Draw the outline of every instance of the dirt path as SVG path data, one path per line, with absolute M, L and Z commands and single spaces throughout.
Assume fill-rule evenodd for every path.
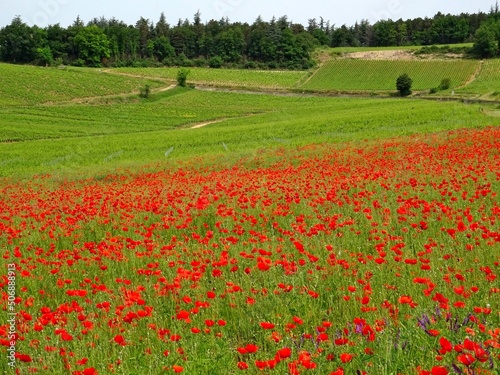
M 215 120 L 211 121 L 198 123 L 188 128 L 184 128 L 188 130 L 191 129 L 196 129 L 201 128 L 208 125 L 222 122 L 223 121 L 227 119 L 218 119 L 220 120 Z

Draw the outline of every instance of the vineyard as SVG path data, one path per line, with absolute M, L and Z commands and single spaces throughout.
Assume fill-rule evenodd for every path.
M 244 88 L 252 88 L 281 89 L 294 88 L 302 81 L 306 79 L 308 72 L 304 71 L 284 71 L 264 70 L 260 71 L 254 70 L 221 69 L 199 68 L 189 68 L 189 72 L 188 81 L 194 84 Z M 129 74 L 152 78 L 160 78 L 175 81 L 177 76 L 178 68 L 118 68 L 109 71 L 112 73 Z
M 333 59 L 328 61 L 301 87 L 310 90 L 337 91 L 346 91 L 395 90 L 395 82 L 399 75 L 406 73 L 413 79 L 413 89 L 418 90 L 428 90 L 438 86 L 443 79 L 447 78 L 451 79 L 452 88 L 465 84 L 477 69 L 479 62 L 472 60 L 457 60 L 450 61 L 446 60 L 438 61 L 430 60 L 414 61 L 400 60 L 396 61 L 390 60 Z
M 28 105 L 66 101 L 88 97 L 123 94 L 135 92 L 139 92 L 139 88 L 147 83 L 153 88 L 160 86 L 159 82 L 131 77 L 118 77 L 104 74 L 98 70 L 71 68 L 60 69 L 6 64 L 0 64 L 0 106 Z
M 489 60 L 486 60 L 482 63 L 480 71 L 478 75 L 474 80 L 474 81 L 457 91 L 461 93 L 468 94 L 493 94 L 497 97 L 500 93 L 500 59 L 493 59 Z
M 0 176 L 53 173 L 77 174 L 89 168 L 95 173 L 124 165 L 134 164 L 159 163 L 201 155 L 219 155 L 228 162 L 259 150 L 292 147 L 314 143 L 333 143 L 381 138 L 399 135 L 407 135 L 468 127 L 483 127 L 491 124 L 491 118 L 481 114 L 479 106 L 425 101 L 410 102 L 398 99 L 348 99 L 321 97 L 260 95 L 213 92 L 177 88 L 154 94 L 147 100 L 135 99 L 123 102 L 104 101 L 93 104 L 76 104 L 12 107 L 0 108 L 0 115 L 2 119 L 0 151 Z M 207 127 L 194 130 L 185 130 L 195 124 L 215 120 L 221 121 Z

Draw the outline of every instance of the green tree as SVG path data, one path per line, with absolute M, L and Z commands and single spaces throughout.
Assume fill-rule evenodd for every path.
M 186 86 L 187 78 L 189 74 L 189 70 L 184 68 L 180 68 L 178 71 L 177 76 L 177 81 L 179 86 L 184 87 Z
M 44 48 L 39 47 L 36 51 L 36 63 L 39 65 L 51 65 L 54 61 L 52 53 L 49 47 L 42 47 Z
M 497 56 L 499 49 L 498 39 L 494 27 L 495 24 L 484 24 L 475 32 L 475 41 L 473 47 L 473 53 L 477 56 L 481 58 L 487 58 Z
M 82 28 L 76 35 L 73 42 L 77 50 L 77 58 L 83 60 L 88 66 L 101 66 L 102 59 L 110 57 L 109 41 L 103 31 L 97 26 L 93 25 Z
M 413 82 L 413 81 L 406 73 L 401 75 L 397 78 L 396 85 L 396 87 L 399 92 L 401 96 L 406 96 L 411 95 L 412 91 L 411 90 Z
M 160 61 L 162 61 L 167 58 L 171 58 L 175 56 L 175 51 L 171 44 L 170 43 L 167 37 L 163 36 L 156 38 L 152 41 L 152 51 L 154 56 Z
M 2 61 L 14 63 L 31 63 L 36 57 L 36 48 L 41 47 L 41 45 L 37 45 L 37 41 L 33 36 L 34 30 L 26 24 L 22 22 L 21 18 L 18 16 L 13 19 L 10 25 L 5 27 L 0 30 L 0 57 Z

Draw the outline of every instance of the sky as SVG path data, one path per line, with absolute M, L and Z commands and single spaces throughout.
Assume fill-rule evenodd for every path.
M 309 0 L 186 0 L 77 0 L 0 0 L 0 28 L 10 24 L 14 17 L 19 16 L 25 23 L 42 27 L 58 23 L 64 27 L 71 25 L 78 15 L 85 23 L 96 17 L 115 18 L 133 26 L 141 16 L 156 24 L 163 11 L 169 24 L 176 24 L 179 19 L 191 19 L 199 9 L 203 23 L 213 19 L 218 20 L 227 16 L 231 22 L 245 22 L 252 23 L 259 15 L 267 22 L 274 16 L 279 17 L 286 15 L 289 21 L 306 25 L 309 19 L 322 17 L 337 27 L 344 24 L 350 26 L 364 18 L 372 23 L 382 19 L 405 19 L 421 17 L 432 17 L 438 12 L 455 14 L 466 13 L 488 12 L 495 1 L 491 0 L 356 0 L 341 1 Z

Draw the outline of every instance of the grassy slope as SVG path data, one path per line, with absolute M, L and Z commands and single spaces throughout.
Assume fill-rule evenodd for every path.
M 143 78 L 125 77 L 120 77 L 104 74 L 100 70 L 92 69 L 67 68 L 63 69 L 15 65 L 0 63 L 0 105 L 30 105 L 42 103 L 68 101 L 79 98 L 129 93 L 137 91 L 147 83 L 153 88 L 164 84 Z

